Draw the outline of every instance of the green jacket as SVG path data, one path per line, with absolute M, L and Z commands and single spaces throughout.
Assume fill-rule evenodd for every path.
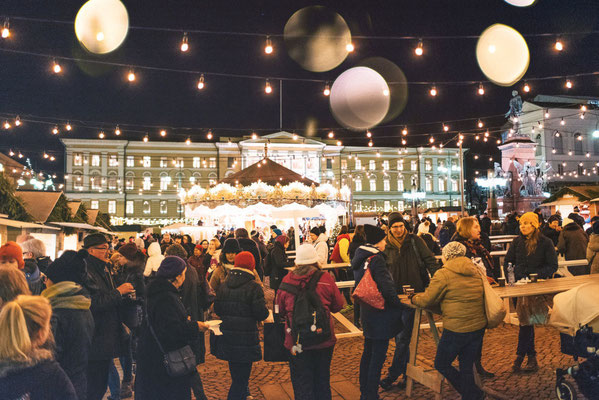
M 444 328 L 454 332 L 465 333 L 479 330 L 487 327 L 487 320 L 485 311 L 483 282 L 475 264 L 466 257 L 458 257 L 447 262 L 442 269 L 438 270 L 432 278 L 428 287 L 424 293 L 415 295 L 412 299 L 412 303 L 423 308 L 429 308 L 440 305 Z
M 424 241 L 416 235 L 408 233 L 402 245 L 400 250 L 388 244 L 386 246 L 384 252 L 386 256 L 387 267 L 390 271 L 397 288 L 401 291 L 403 285 L 410 285 L 417 292 L 423 292 L 430 280 L 429 274 L 432 276 L 438 268 L 437 260 Z

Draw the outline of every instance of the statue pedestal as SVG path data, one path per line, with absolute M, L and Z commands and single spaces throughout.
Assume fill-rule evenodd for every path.
M 497 200 L 500 209 L 501 208 L 504 215 L 509 213 L 515 211 L 520 214 L 522 214 L 526 212 L 533 211 L 546 199 L 544 196 L 528 196 L 524 197 L 499 197 Z

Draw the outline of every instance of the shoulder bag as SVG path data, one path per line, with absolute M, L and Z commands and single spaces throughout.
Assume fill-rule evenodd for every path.
M 364 266 L 365 272 L 362 278 L 352 294 L 352 298 L 356 299 L 376 309 L 380 310 L 384 310 L 385 301 L 379 290 L 377 285 L 373 278 L 370 270 L 368 267 L 369 263 L 373 256 L 369 257 Z
M 487 329 L 497 328 L 504 319 L 506 314 L 506 309 L 500 296 L 497 294 L 488 281 L 487 277 L 483 270 L 477 266 L 476 268 L 480 275 L 483 285 L 483 291 L 485 310 L 487 321 Z

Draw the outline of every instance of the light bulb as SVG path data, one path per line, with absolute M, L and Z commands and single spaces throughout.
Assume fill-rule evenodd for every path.
M 567 79 L 565 85 L 565 86 L 567 89 L 571 89 L 573 85 L 571 80 Z
M 292 138 L 295 142 L 295 140 L 298 140 L 298 135 L 294 133 L 292 134 Z
M 272 88 L 270 84 L 269 80 L 267 80 L 264 88 L 265 93 L 269 94 L 272 93 Z
M 55 157 L 54 156 L 50 156 L 50 161 L 55 161 Z
M 430 89 L 429 94 L 433 97 L 437 96 L 438 93 L 436 87 L 434 86 Z
M 554 154 L 556 154 L 556 150 L 554 147 L 552 150 L 553 155 Z
M 401 145 L 406 145 L 407 144 L 407 140 L 406 139 L 402 139 L 401 143 L 403 144 Z
M 580 108 L 581 112 L 585 112 L 587 111 L 587 107 L 584 105 L 583 104 Z
M 55 135 L 59 133 L 58 127 L 56 126 L 55 126 L 52 131 L 53 134 Z
M 57 74 L 61 72 L 62 70 L 61 66 L 54 60 L 53 63 L 53 68 L 52 68 L 54 73 Z
M 371 147 L 373 146 L 373 143 L 371 139 L 368 143 L 368 146 Z
M 166 130 L 161 130 L 160 133 L 161 136 L 164 137 L 165 137 L 167 133 Z
M 556 131 L 554 136 L 556 137 L 560 137 L 560 133 L 557 131 Z
M 324 85 L 326 86 L 325 87 L 323 91 L 324 96 L 329 96 L 330 94 L 330 85 L 328 83 Z
M 65 124 L 65 128 L 67 131 L 71 131 L 72 130 L 72 126 L 71 126 L 70 122 L 67 122 L 66 126 Z
M 17 127 L 21 125 L 21 121 L 19 116 L 16 116 L 15 121 L 15 126 L 17 126 Z
M 370 137 L 371 139 L 372 135 L 370 131 L 368 131 L 367 130 L 366 135 L 369 139 Z
M 352 52 L 356 49 L 355 48 L 354 44 L 350 42 L 346 44 L 346 51 L 348 52 Z
M 523 88 L 524 92 L 528 93 L 531 90 L 529 84 L 525 82 Z
M 207 139 L 210 140 L 213 138 L 213 135 L 211 131 L 210 130 L 207 134 Z
M 580 115 L 580 119 L 584 119 L 585 118 L 585 114 L 583 111 Z
M 546 117 L 544 118 L 549 118 L 550 116 L 550 114 L 548 108 L 545 112 L 544 116 Z
M 20 152 L 19 151 L 18 158 L 23 158 L 24 157 L 22 153 Z
M 147 143 L 149 140 L 149 138 L 147 134 L 145 137 L 144 135 L 143 141 Z
M 435 140 L 434 137 L 431 136 L 429 139 L 429 143 L 434 143 Z
M 403 128 L 402 133 L 403 136 L 407 136 L 408 132 L 407 126 Z
M 334 132 L 332 131 L 331 130 L 328 134 L 328 138 L 332 138 L 330 139 L 334 138 Z
M 481 96 L 485 94 L 485 90 L 483 85 L 484 84 L 480 83 L 478 89 L 478 96 L 479 94 Z
M 583 139 L 582 135 L 579 135 L 576 137 L 578 141 L 582 141 Z
M 564 126 L 566 123 L 564 119 L 562 118 L 561 117 L 560 125 Z
M 272 54 L 274 50 L 273 46 L 272 45 L 271 39 L 268 37 L 267 36 L 265 45 L 264 50 L 264 52 L 267 54 Z
M 556 51 L 562 51 L 564 49 L 563 42 L 559 39 L 561 38 L 557 38 L 555 43 L 554 47 Z
M 115 131 L 115 135 L 118 136 L 121 134 L 121 131 L 118 125 L 117 124 Z
M 482 120 L 479 119 L 478 122 L 477 126 L 480 128 L 482 128 L 484 126 L 484 122 L 483 124 Z
M 10 149 L 9 156 L 11 156 L 11 157 L 15 155 L 15 153 L 11 150 Z
M 99 42 L 102 42 L 105 38 L 105 36 L 103 32 L 97 32 L 96 36 L 96 40 Z
M 338 146 L 342 146 L 342 142 L 339 140 L 337 140 L 336 145 Z
M 477 155 L 475 155 L 474 158 L 476 160 L 480 157 Z
M 202 73 L 198 81 L 197 88 L 200 90 L 204 89 L 205 85 L 204 73 L 203 75 Z
M 380 157 L 379 158 L 381 157 L 380 151 L 377 150 L 376 157 Z
M 8 19 L 7 18 L 4 22 L 3 27 L 1 34 L 2 38 L 6 39 L 7 38 L 10 36 L 9 23 Z
M 448 132 L 449 130 L 449 126 L 444 124 L 441 126 L 443 127 L 443 131 Z
M 189 146 L 191 143 L 191 139 L 189 138 L 187 138 L 185 143 Z
M 256 140 L 258 136 L 254 131 L 251 136 L 252 139 L 255 140 Z
M 418 43 L 418 44 L 414 51 L 416 56 L 422 56 L 423 54 L 423 44 L 421 40 Z
M 6 129 L 7 130 L 11 128 L 11 126 L 9 122 L 7 121 L 5 121 L 3 125 L 4 129 Z
M 132 69 L 130 69 L 127 76 L 128 81 L 131 82 L 135 81 L 136 78 L 135 74 Z
M 180 49 L 183 52 L 187 52 L 189 48 L 188 39 L 187 33 L 184 33 L 181 44 Z
M 105 137 L 105 133 L 102 131 L 101 131 L 98 136 L 100 139 L 104 139 Z
M 496 142 L 496 144 L 501 144 L 501 140 L 499 139 L 497 139 Z

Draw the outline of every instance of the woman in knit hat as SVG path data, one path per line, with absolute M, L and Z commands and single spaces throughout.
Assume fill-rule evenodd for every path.
M 465 246 L 458 242 L 450 242 L 443 248 L 442 255 L 444 266 L 435 273 L 424 293 L 419 293 L 410 298 L 412 303 L 422 308 L 428 308 L 440 306 L 443 318 L 443 335 L 438 346 L 435 361 L 435 367 L 452 385 L 459 392 L 463 399 L 475 399 L 482 398 L 483 393 L 475 384 L 473 372 L 473 366 L 479 355 L 487 322 L 485 311 L 483 292 L 483 284 L 478 268 L 466 254 L 467 250 Z M 459 358 L 460 366 L 459 371 L 451 365 L 456 358 Z
M 213 290 L 217 292 L 220 287 L 225 280 L 229 272 L 234 266 L 235 256 L 241 252 L 241 248 L 237 239 L 229 238 L 225 242 L 219 256 L 219 263 L 212 275 L 209 282 Z M 262 283 L 255 269 L 252 270 L 257 282 Z
M 200 337 L 202 331 L 207 330 L 207 326 L 202 322 L 188 319 L 188 314 L 179 297 L 179 290 L 185 279 L 186 262 L 178 256 L 167 256 L 162 262 L 156 274 L 155 279 L 151 280 L 147 288 L 147 320 L 143 327 L 138 350 L 137 361 L 137 372 L 135 382 L 135 399 L 159 399 L 188 400 L 191 396 L 191 382 L 192 374 L 178 377 L 169 376 L 164 364 L 164 356 L 157 342 L 157 339 L 166 353 L 189 345 Z M 151 325 L 154 334 L 149 330 Z
M 538 216 L 534 213 L 528 212 L 521 217 L 519 222 L 520 234 L 513 241 L 505 257 L 504 267 L 507 272 L 508 263 L 513 265 L 516 280 L 523 279 L 534 273 L 538 274 L 538 278 L 545 279 L 551 278 L 558 268 L 557 255 L 552 241 L 540 233 Z M 518 298 L 517 310 L 520 326 L 518 339 L 517 356 L 512 368 L 516 372 L 520 372 L 524 357 L 528 356 L 526 371 L 538 371 L 534 341 L 534 322 L 530 321 L 530 314 L 524 304 L 529 304 L 543 300 L 537 296 L 526 298 Z
M 228 400 L 239 400 L 246 399 L 248 392 L 248 384 L 253 363 L 262 359 L 258 327 L 258 323 L 266 319 L 269 315 L 269 311 L 266 306 L 262 286 L 255 280 L 255 263 L 254 256 L 246 250 L 235 255 L 234 265 L 228 273 L 225 281 L 221 284 L 216 292 L 217 296 L 214 306 L 214 312 L 223 320 L 220 329 L 223 335 L 218 355 L 220 359 L 228 361 L 232 381 L 228 396 Z M 225 250 L 230 239 L 225 242 Z
M 72 382 L 79 399 L 85 399 L 87 395 L 87 381 L 86 370 L 94 329 L 94 321 L 90 310 L 91 300 L 88 292 L 81 286 L 87 277 L 87 267 L 86 260 L 89 253 L 83 249 L 77 252 L 69 250 L 65 251 L 61 256 L 48 266 L 46 273 L 46 289 L 40 294 L 49 300 L 53 312 L 51 322 L 52 332 L 56 343 L 55 350 L 56 360 L 64 370 Z
M 557 246 L 558 252 L 564 256 L 565 260 L 575 260 L 584 259 L 586 256 L 586 251 L 588 243 L 588 236 L 579 223 L 569 217 L 573 215 L 571 213 L 563 222 L 563 228 L 559 235 Z M 570 272 L 574 275 L 581 275 L 590 273 L 588 265 L 569 267 Z
M 4 245 L 0 246 L 0 267 L 13 267 L 22 270 L 24 269 L 24 265 L 23 252 L 21 247 L 15 242 L 11 241 L 7 241 Z
M 285 346 L 291 353 L 289 364 L 291 377 L 295 398 L 300 399 L 331 399 L 330 380 L 330 366 L 336 341 L 334 330 L 334 321 L 331 314 L 341 311 L 344 305 L 344 301 L 332 275 L 321 271 L 318 262 L 318 256 L 314 247 L 309 244 L 301 244 L 297 250 L 295 262 L 296 268 L 284 277 L 276 299 L 280 314 L 285 321 L 286 325 Z M 316 292 L 324 308 L 328 311 L 330 330 L 330 337 L 325 339 L 322 343 L 311 346 L 304 346 L 301 353 L 292 350 L 296 345 L 291 333 L 295 295 L 284 288 L 289 285 L 298 288 L 306 287 L 312 279 L 316 279 Z

